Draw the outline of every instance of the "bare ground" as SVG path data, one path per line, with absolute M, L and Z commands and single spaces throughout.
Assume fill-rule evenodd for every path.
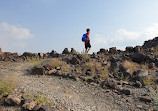
M 42 93 L 46 95 L 52 102 L 52 103 L 57 104 L 60 106 L 58 107 L 63 107 L 68 111 L 136 111 L 147 110 L 149 109 L 149 105 L 144 103 L 140 103 L 138 99 L 133 95 L 125 96 L 127 95 L 119 95 L 116 93 L 110 90 L 108 93 L 107 90 L 106 90 L 96 86 L 91 85 L 87 85 L 84 83 L 80 81 L 75 81 L 68 79 L 63 79 L 58 77 L 52 76 L 35 76 L 28 74 L 27 69 L 28 69 L 34 64 L 27 62 L 23 63 L 1 63 L 0 66 L 0 76 L 7 76 L 8 78 L 15 77 L 17 78 L 18 85 L 16 91 L 18 92 L 24 89 L 26 90 L 26 92 L 33 95 L 38 93 Z M 140 95 L 144 93 L 146 94 L 147 93 L 147 89 L 143 88 L 141 89 L 131 89 L 132 91 L 138 95 Z M 5 107 L 4 110 L 7 111 L 17 111 L 21 110 L 19 108 Z

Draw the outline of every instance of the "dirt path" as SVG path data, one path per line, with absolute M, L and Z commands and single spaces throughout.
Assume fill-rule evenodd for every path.
M 28 74 L 26 70 L 30 67 L 31 67 L 30 63 L 12 63 L 10 64 L 0 65 L 0 75 L 4 75 L 6 76 L 13 77 L 13 76 L 18 78 L 17 81 L 19 82 L 17 90 L 19 91 L 23 89 L 24 89 L 31 94 L 43 93 L 44 94 L 49 98 L 56 104 L 64 104 L 68 111 L 119 111 L 135 110 L 132 108 L 136 108 L 131 104 L 130 105 L 126 102 L 128 98 L 130 101 L 130 97 L 125 98 L 112 92 L 113 91 L 107 92 L 103 89 L 98 87 L 85 85 L 85 84 L 80 81 L 76 82 L 76 81 L 64 79 L 60 79 L 59 77 L 49 76 L 32 76 Z M 139 111 L 139 107 L 138 110 L 136 111 Z

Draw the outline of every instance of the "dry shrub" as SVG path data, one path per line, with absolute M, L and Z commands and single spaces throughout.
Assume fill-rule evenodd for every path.
M 138 64 L 131 61 L 125 60 L 123 63 L 123 65 L 125 69 L 129 69 L 131 74 L 134 74 L 132 73 L 140 68 L 140 66 Z
M 148 66 L 146 65 L 141 65 L 140 68 L 147 71 L 148 70 Z
M 108 68 L 104 68 L 103 72 L 100 74 L 100 77 L 101 79 L 105 79 L 109 78 L 109 72 Z
M 17 85 L 17 80 L 14 76 L 10 76 L 8 77 L 2 77 L 0 80 L 0 95 L 6 96 L 8 94 L 12 92 L 13 92 Z
M 82 54 L 82 58 L 85 60 L 89 59 L 90 58 L 88 54 Z
M 62 67 L 62 71 L 65 72 L 69 72 L 71 68 L 70 65 L 69 65 L 66 63 L 56 58 L 51 58 L 53 59 L 49 59 L 44 61 L 42 66 L 49 65 L 53 68 L 60 67 Z
M 82 73 L 82 67 L 76 67 L 76 72 L 78 73 Z
M 86 81 L 90 79 L 93 79 L 93 76 L 86 76 L 85 78 L 85 82 Z
M 24 96 L 27 96 L 25 97 L 31 100 L 35 100 L 36 101 L 38 105 L 42 105 L 51 104 L 50 100 L 43 94 L 38 94 L 32 95 L 28 94 Z
M 71 67 L 69 67 L 71 66 L 65 63 L 63 63 L 62 66 L 62 71 L 65 72 L 70 72 Z
M 87 62 L 85 63 L 85 67 L 88 68 L 92 69 L 101 68 L 102 66 L 100 62 L 96 62 L 95 61 L 91 62 Z
M 54 59 L 51 59 L 51 63 L 48 65 L 50 65 L 54 68 L 62 65 L 64 63 L 62 61 L 56 58 L 52 58 Z
M 143 77 L 142 79 L 145 85 L 149 85 L 153 83 L 155 83 L 151 80 L 150 76 L 145 76 L 147 77 Z
M 95 69 L 100 69 L 102 67 L 101 63 L 97 62 L 96 62 L 92 61 L 94 62 L 89 62 L 85 63 L 85 68 L 91 69 L 92 74 L 94 75 L 95 73 Z

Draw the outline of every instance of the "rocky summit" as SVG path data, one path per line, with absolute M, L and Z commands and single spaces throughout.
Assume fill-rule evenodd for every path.
M 51 52 L 45 53 L 40 52 L 38 53 L 25 52 L 21 55 L 18 55 L 18 53 L 6 52 L 2 52 L 2 49 L 0 47 L 0 111 L 154 111 L 158 110 L 158 91 L 157 87 L 158 81 L 158 52 L 157 47 L 158 43 L 158 39 L 157 37 L 152 40 L 145 41 L 143 46 L 127 46 L 124 51 L 120 50 L 115 47 L 112 47 L 108 49 L 101 48 L 97 53 L 89 54 L 81 54 L 72 47 L 70 51 L 66 47 L 61 54 L 53 50 Z

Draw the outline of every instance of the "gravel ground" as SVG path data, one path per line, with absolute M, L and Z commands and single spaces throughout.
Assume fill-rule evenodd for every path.
M 116 93 L 110 90 L 106 90 L 96 86 L 90 85 L 84 85 L 86 84 L 78 80 L 77 82 L 69 79 L 63 79 L 58 77 L 52 76 L 33 76 L 29 74 L 26 70 L 30 68 L 32 65 L 32 63 L 28 63 L 27 62 L 23 63 L 1 63 L 0 66 L 0 76 L 8 76 L 9 78 L 13 77 L 17 78 L 18 85 L 17 87 L 17 91 L 22 91 L 20 90 L 25 89 L 27 93 L 34 95 L 34 94 L 41 93 L 45 94 L 54 104 L 62 105 L 59 107 L 65 107 L 63 108 L 68 110 L 66 111 L 137 111 L 148 110 L 149 108 L 149 104 L 147 104 L 140 102 L 139 101 L 135 95 L 131 95 L 127 96 L 123 95 L 119 95 Z M 138 89 L 134 88 L 132 89 L 130 88 L 133 93 L 137 95 L 146 94 L 147 90 L 144 88 Z M 12 108 L 8 110 L 8 108 L 3 108 L 7 111 L 17 111 L 20 109 L 16 108 Z

